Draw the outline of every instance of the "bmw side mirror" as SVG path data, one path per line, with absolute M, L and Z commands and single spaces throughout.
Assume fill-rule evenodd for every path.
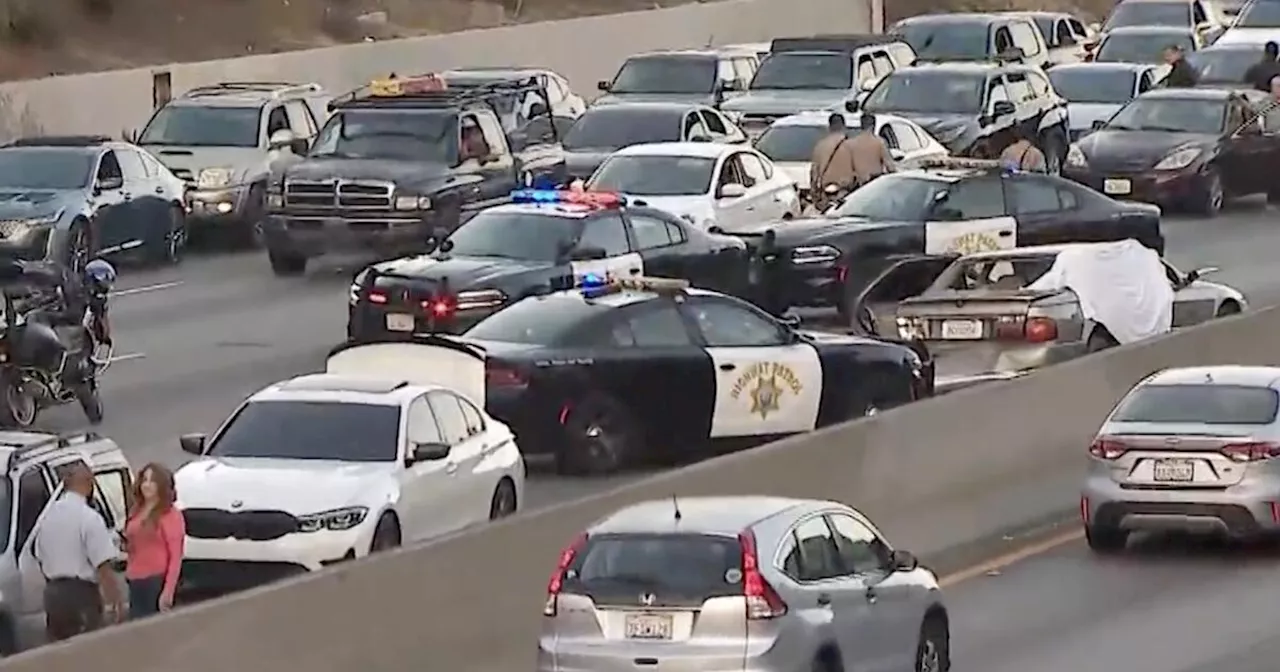
M 207 436 L 201 433 L 184 434 L 179 439 L 181 449 L 185 452 L 192 455 L 199 456 L 203 454 Z
M 906 572 L 913 571 L 919 567 L 919 561 L 913 554 L 907 551 L 900 550 L 896 550 L 892 552 L 891 562 L 893 571 L 899 571 Z

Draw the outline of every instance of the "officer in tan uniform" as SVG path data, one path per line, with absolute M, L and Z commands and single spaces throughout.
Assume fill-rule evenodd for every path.
M 1014 141 L 1001 152 L 999 159 L 1001 167 L 1030 172 L 1047 172 L 1046 157 L 1031 141 L 1029 135 L 1022 126 L 1015 124 L 1010 131 Z
M 847 129 L 843 115 L 839 113 L 834 113 L 829 116 L 828 127 L 829 133 L 815 145 L 811 158 L 810 193 L 815 203 L 822 202 L 824 194 L 824 188 L 829 185 L 835 185 L 839 191 L 849 192 L 858 186 L 851 139 L 847 135 Z
M 860 118 L 861 131 L 850 140 L 853 150 L 854 167 L 859 187 L 884 174 L 894 172 L 895 165 L 887 144 L 876 132 L 876 115 L 865 111 Z

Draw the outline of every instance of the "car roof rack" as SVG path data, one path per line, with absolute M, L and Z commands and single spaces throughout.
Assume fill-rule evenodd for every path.
M 7 143 L 5 147 L 91 147 L 115 141 L 112 137 L 99 135 L 66 135 L 64 136 L 31 136 L 18 138 Z
M 806 37 L 775 38 L 771 43 L 770 53 L 804 51 L 827 51 L 847 53 L 851 53 L 861 48 L 902 41 L 901 36 L 892 34 L 831 34 Z
M 534 91 L 546 99 L 546 76 L 542 75 L 507 79 L 477 85 L 449 86 L 445 78 L 435 72 L 409 77 L 399 77 L 394 74 L 384 79 L 378 79 L 334 98 L 327 104 L 330 111 L 339 109 L 392 107 L 427 108 L 452 108 L 478 102 L 489 103 L 492 99 Z
M 273 81 L 226 81 L 195 87 L 184 92 L 180 97 L 184 99 L 215 96 L 233 95 L 239 93 L 252 93 L 267 94 L 271 97 L 277 99 L 289 96 L 322 93 L 323 89 L 319 83 L 304 83 Z
M 5 441 L 5 432 L 0 431 L 0 446 L 7 446 L 14 449 L 9 458 L 9 469 L 19 460 L 35 457 L 42 453 L 74 446 L 88 444 L 103 440 L 103 436 L 94 431 L 89 430 L 54 434 L 50 432 L 45 439 L 32 442 L 10 443 Z M 24 432 L 17 430 L 21 433 L 44 433 L 42 432 Z

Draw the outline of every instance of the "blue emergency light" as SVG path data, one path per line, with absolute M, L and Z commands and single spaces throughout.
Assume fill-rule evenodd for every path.
M 619 194 L 607 192 L 588 192 L 561 190 L 539 189 L 522 189 L 511 192 L 512 203 L 576 204 L 604 208 L 620 207 L 626 205 L 626 199 Z

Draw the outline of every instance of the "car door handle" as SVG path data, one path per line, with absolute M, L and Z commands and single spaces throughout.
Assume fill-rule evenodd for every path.
M 163 186 L 157 186 L 154 188 L 154 192 L 158 195 L 162 195 L 164 193 L 164 189 Z
M 736 369 L 736 365 L 732 363 L 724 363 L 719 365 L 719 369 L 723 371 L 732 371 Z
M 877 601 L 878 597 L 877 591 L 872 587 L 868 587 L 865 592 L 866 599 L 869 603 L 873 604 Z
M 999 237 L 1009 237 L 1013 235 L 1013 232 L 1010 230 L 1001 230 L 998 234 Z
M 832 599 L 830 595 L 826 593 L 822 593 L 817 596 L 817 605 L 824 607 L 830 606 L 832 602 Z
M 637 268 L 631 268 L 628 272 L 632 275 L 638 275 L 641 273 L 641 269 Z
M 132 196 L 131 194 L 123 191 L 121 195 L 123 200 L 127 201 L 131 200 Z

